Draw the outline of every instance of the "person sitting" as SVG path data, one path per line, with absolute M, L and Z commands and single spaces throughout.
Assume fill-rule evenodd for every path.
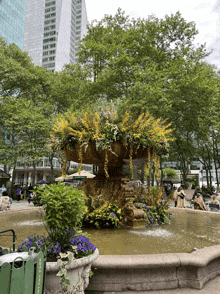
M 208 202 L 209 206 L 209 210 L 211 211 L 215 211 L 219 212 L 219 202 L 216 195 L 212 195 L 211 198 L 212 199 Z
M 194 209 L 203 210 L 205 210 L 206 212 L 207 209 L 204 202 L 201 198 L 201 194 L 200 193 L 197 193 L 196 197 L 195 195 L 194 204 Z
M 219 202 L 216 195 L 212 195 L 211 198 L 211 200 L 207 203 L 215 204 L 219 204 Z
M 216 195 L 218 201 L 220 202 L 220 194 L 219 191 Z
M 195 198 L 198 193 L 201 195 L 201 199 L 203 200 L 203 198 L 201 190 L 199 186 L 198 185 L 195 189 L 192 199 L 193 202 Z
M 3 191 L 2 196 L 9 196 L 7 191 Z M 10 204 L 12 204 L 12 198 L 10 196 L 9 199 Z

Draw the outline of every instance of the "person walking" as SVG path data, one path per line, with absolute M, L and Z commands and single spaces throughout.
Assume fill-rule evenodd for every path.
M 19 186 L 18 186 L 16 190 L 17 200 L 17 202 L 19 202 L 21 198 L 21 190 Z
M 178 194 L 177 187 L 174 186 L 173 201 L 174 199 L 174 206 L 177 207 L 177 202 Z
M 180 208 L 184 208 L 186 207 L 185 200 L 185 195 L 184 191 L 182 187 L 179 187 L 177 191 L 178 192 L 177 201 L 177 207 Z

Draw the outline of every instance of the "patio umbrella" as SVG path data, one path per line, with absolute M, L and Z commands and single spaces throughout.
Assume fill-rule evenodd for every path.
M 55 181 L 64 181 L 66 179 L 71 179 L 70 175 L 66 175 L 66 177 L 61 176 L 57 178 L 55 178 Z
M 82 169 L 80 173 L 75 173 L 67 176 L 71 178 L 74 177 L 78 177 L 76 176 L 80 177 L 85 176 L 88 178 L 94 178 L 95 176 L 95 175 L 88 172 L 88 171 L 83 170 Z
M 49 184 L 49 182 L 44 180 L 41 180 L 36 183 L 38 184 Z

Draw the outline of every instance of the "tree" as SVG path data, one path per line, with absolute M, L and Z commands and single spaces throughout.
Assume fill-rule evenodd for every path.
M 178 178 L 178 174 L 177 174 L 176 170 L 175 170 L 171 168 L 164 168 L 163 171 L 164 176 L 168 178 L 171 178 L 169 177 L 174 178 Z
M 125 107 L 129 105 L 133 111 L 140 113 L 147 110 L 156 118 L 160 117 L 171 122 L 174 129 L 173 133 L 176 140 L 171 144 L 172 156 L 178 159 L 184 180 L 188 172 L 188 167 L 194 155 L 195 150 L 194 141 L 204 124 L 211 128 L 213 121 L 213 116 L 209 113 L 215 113 L 219 97 L 219 78 L 213 67 L 204 62 L 204 57 L 208 56 L 205 45 L 201 45 L 196 48 L 194 44 L 195 37 L 198 33 L 194 22 L 186 22 L 179 12 L 172 14 L 161 19 L 151 15 L 146 19 L 130 19 L 119 9 L 115 16 L 106 16 L 100 21 L 89 24 L 88 33 L 81 43 L 78 60 L 82 70 L 88 77 L 87 89 L 84 94 L 94 101 L 101 97 L 111 100 L 121 99 Z
M 52 126 L 51 121 L 45 118 L 42 109 L 36 107 L 32 101 L 26 101 L 26 99 L 21 98 L 7 97 L 1 105 L 0 114 L 0 123 L 2 128 L 2 132 L 0 154 L 0 161 L 5 164 L 7 164 L 15 169 L 18 159 L 22 162 L 31 164 L 33 166 L 35 175 L 36 165 L 37 161 L 43 156 L 47 156 L 47 150 L 45 149 L 45 145 L 50 133 Z M 9 140 L 5 140 L 6 135 Z

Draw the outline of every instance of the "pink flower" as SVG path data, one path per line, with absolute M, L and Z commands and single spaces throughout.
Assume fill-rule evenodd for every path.
M 129 138 L 129 135 L 126 135 L 126 138 Z

